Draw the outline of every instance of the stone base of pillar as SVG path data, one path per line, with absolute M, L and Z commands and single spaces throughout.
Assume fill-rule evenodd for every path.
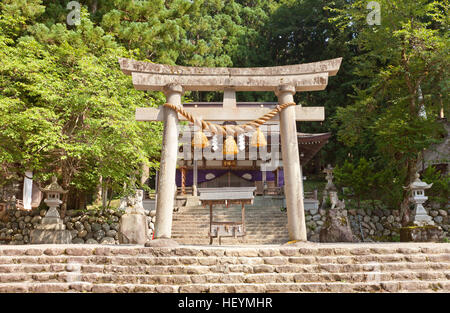
M 294 247 L 298 246 L 302 246 L 302 244 L 310 243 L 306 240 L 307 241 L 295 240 L 291 240 L 293 241 L 289 241 L 285 243 L 281 244 L 281 246 L 294 246 Z
M 167 238 L 158 238 L 160 239 L 155 239 L 150 241 L 145 244 L 146 247 L 177 247 L 180 245 L 175 240 Z
M 30 232 L 30 243 L 33 244 L 72 244 L 72 236 L 69 230 L 43 229 L 35 229 Z

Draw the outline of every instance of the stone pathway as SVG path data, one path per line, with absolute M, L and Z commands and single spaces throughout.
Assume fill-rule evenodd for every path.
M 450 244 L 407 243 L 377 244 L 338 244 L 296 243 L 288 245 L 225 246 L 193 245 L 174 248 L 151 248 L 139 246 L 87 245 L 46 245 L 0 246 L 0 292 L 217 292 L 358 292 L 450 292 Z

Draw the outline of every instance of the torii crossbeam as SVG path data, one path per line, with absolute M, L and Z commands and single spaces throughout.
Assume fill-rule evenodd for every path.
M 120 58 L 119 61 L 121 69 L 126 75 L 131 75 L 134 87 L 138 90 L 164 91 L 168 103 L 181 107 L 181 98 L 184 91 L 224 91 L 224 103 L 220 110 L 202 107 L 186 108 L 189 113 L 199 116 L 206 121 L 228 120 L 241 121 L 249 121 L 267 113 L 271 109 L 266 107 L 254 108 L 237 107 L 235 91 L 273 91 L 277 95 L 279 104 L 293 102 L 293 96 L 296 92 L 324 90 L 328 83 L 328 77 L 336 75 L 342 62 L 342 58 L 311 63 L 285 66 L 252 68 L 216 68 L 171 66 Z M 298 105 L 288 107 L 279 113 L 281 146 L 285 177 L 285 190 L 288 220 L 288 231 L 290 240 L 307 241 L 303 202 L 303 187 L 297 140 L 296 121 L 321 121 L 325 119 L 323 107 L 302 107 Z M 155 238 L 171 238 L 172 219 L 174 200 L 178 140 L 177 123 L 185 118 L 167 107 L 161 108 L 140 108 L 136 110 L 136 121 L 164 121 L 163 145 L 161 158 L 156 211 Z

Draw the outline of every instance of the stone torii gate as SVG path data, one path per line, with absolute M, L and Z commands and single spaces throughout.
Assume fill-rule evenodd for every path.
M 250 121 L 269 112 L 271 108 L 237 108 L 235 91 L 273 91 L 277 95 L 279 104 L 292 103 L 295 92 L 322 90 L 326 88 L 329 76 L 336 75 L 340 67 L 342 58 L 311 63 L 285 66 L 253 68 L 213 68 L 172 66 L 119 58 L 120 68 L 126 75 L 131 75 L 134 87 L 138 90 L 163 91 L 166 97 L 166 102 L 181 108 L 181 98 L 184 91 L 224 91 L 224 102 L 220 112 L 203 107 L 185 108 L 186 112 L 199 116 L 206 121 Z M 323 107 L 303 107 L 298 105 L 285 107 L 279 114 L 281 146 L 285 179 L 285 188 L 288 222 L 288 231 L 290 240 L 307 241 L 303 199 L 303 186 L 298 147 L 296 121 L 323 121 L 325 116 Z M 163 144 L 160 167 L 156 210 L 155 239 L 171 238 L 172 218 L 174 201 L 178 138 L 177 125 L 180 120 L 186 120 L 183 116 L 170 108 L 162 106 L 158 108 L 137 108 L 136 113 L 136 121 L 164 121 Z

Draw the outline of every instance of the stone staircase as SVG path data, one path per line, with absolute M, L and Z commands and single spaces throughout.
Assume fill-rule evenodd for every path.
M 253 205 L 245 205 L 245 220 L 246 236 L 234 238 L 228 237 L 222 238 L 221 242 L 226 245 L 273 244 L 286 243 L 289 239 L 287 227 L 287 216 L 286 211 L 281 211 L 282 201 L 278 201 L 270 198 L 256 197 Z M 209 231 L 210 215 L 209 206 L 205 207 L 199 206 L 188 206 L 184 207 L 180 207 L 178 212 L 173 214 L 172 238 L 182 244 L 209 244 Z M 234 205 L 227 208 L 220 206 L 214 206 L 213 211 L 214 217 L 214 221 L 241 221 L 241 207 Z M 213 240 L 218 243 L 218 238 Z
M 283 246 L 277 245 L 236 247 L 214 246 L 182 246 L 175 248 L 150 248 L 138 246 L 76 245 L 51 245 L 0 246 L 0 292 L 163 292 L 167 293 L 186 292 L 198 293 L 203 292 L 219 293 L 264 292 L 450 292 L 450 244 L 406 244 L 402 243 L 384 244 L 331 244 L 297 243 Z

